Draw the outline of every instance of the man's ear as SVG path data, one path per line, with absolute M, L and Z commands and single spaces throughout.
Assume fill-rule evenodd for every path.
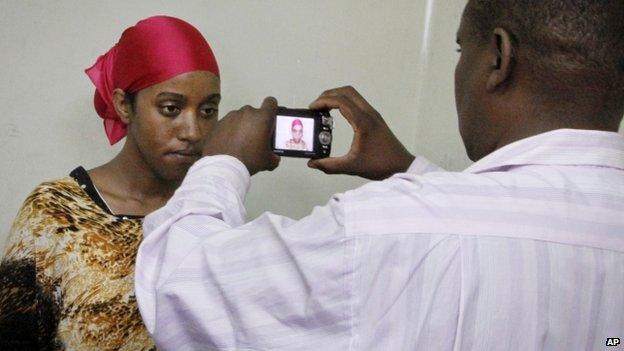
M 510 34 L 504 29 L 499 27 L 493 31 L 490 46 L 493 54 L 491 63 L 492 67 L 488 78 L 486 87 L 488 92 L 493 92 L 504 83 L 510 79 L 512 75 L 515 61 L 513 45 Z
M 125 92 L 121 89 L 117 88 L 112 92 L 112 101 L 115 108 L 117 114 L 120 118 L 123 123 L 129 124 L 132 113 L 132 107 L 129 101 L 125 98 L 126 96 Z

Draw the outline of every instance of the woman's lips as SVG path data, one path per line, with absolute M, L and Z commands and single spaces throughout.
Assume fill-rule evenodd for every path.
M 167 154 L 167 156 L 177 161 L 187 163 L 191 163 L 196 161 L 201 157 L 201 153 L 197 152 L 177 151 L 175 152 L 171 152 Z

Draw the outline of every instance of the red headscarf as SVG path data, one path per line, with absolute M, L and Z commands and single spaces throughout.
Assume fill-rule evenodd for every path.
M 303 127 L 302 121 L 298 119 L 297 119 L 293 120 L 293 121 L 291 125 L 291 129 L 298 125 L 302 127 Z
M 211 72 L 219 77 L 219 71 L 216 59 L 209 45 L 199 31 L 188 23 L 177 18 L 165 16 L 155 16 L 139 21 L 136 25 L 125 30 L 118 43 L 106 53 L 98 58 L 95 64 L 84 71 L 96 87 L 94 102 L 95 108 L 99 116 L 104 119 L 105 132 L 112 146 L 126 135 L 126 125 L 121 121 L 114 108 L 112 100 L 112 91 L 118 87 L 128 93 L 134 93 L 140 90 L 187 72 L 203 70 Z

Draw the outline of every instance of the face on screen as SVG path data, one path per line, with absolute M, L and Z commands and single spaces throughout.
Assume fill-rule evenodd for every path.
M 293 141 L 298 143 L 301 142 L 303 135 L 303 126 L 299 124 L 296 124 L 295 126 L 294 124 L 291 130 L 292 134 L 292 139 Z
M 313 141 L 314 127 L 314 119 L 312 118 L 285 116 L 278 115 L 276 121 L 275 144 L 276 148 L 285 150 L 306 151 L 313 151 L 314 149 Z

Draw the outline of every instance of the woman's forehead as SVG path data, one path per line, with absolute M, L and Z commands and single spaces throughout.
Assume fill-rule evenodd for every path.
M 186 97 L 192 96 L 205 98 L 220 99 L 220 78 L 208 71 L 194 71 L 181 74 L 170 79 L 159 83 L 142 90 L 147 94 L 155 96 L 171 95 L 180 95 Z

